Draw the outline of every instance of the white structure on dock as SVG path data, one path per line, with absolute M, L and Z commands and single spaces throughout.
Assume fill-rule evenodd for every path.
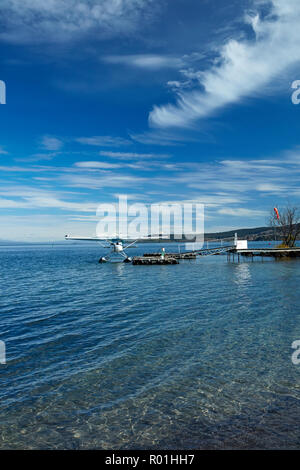
M 237 250 L 241 250 L 248 249 L 248 241 L 246 240 L 238 240 L 237 233 L 235 233 L 234 245 L 236 249 Z

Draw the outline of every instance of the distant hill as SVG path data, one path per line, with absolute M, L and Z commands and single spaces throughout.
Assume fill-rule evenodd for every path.
M 250 241 L 265 241 L 274 240 L 274 229 L 269 227 L 258 227 L 256 228 L 248 228 L 238 229 L 227 231 L 221 232 L 205 233 L 205 240 L 232 238 L 234 237 L 236 232 L 239 239 L 244 239 Z M 60 241 L 52 242 L 53 241 L 45 242 L 37 242 L 33 243 L 27 242 L 19 242 L 4 240 L 0 240 L 0 246 L 9 245 L 22 245 L 26 244 L 45 245 L 52 245 L 64 244 L 64 240 Z M 166 242 L 187 241 L 191 241 L 193 240 L 177 237 L 179 236 L 175 234 L 170 237 L 170 240 L 157 236 L 157 238 L 152 238 L 148 240 L 141 240 L 141 242 L 152 243 L 158 242 L 161 243 Z M 280 237 L 277 234 L 276 238 Z M 72 242 L 75 243 L 81 243 L 79 242 Z
M 259 227 L 255 228 L 250 228 L 240 229 L 222 232 L 210 233 L 205 233 L 205 240 L 214 239 L 220 239 L 225 238 L 234 237 L 236 232 L 239 239 L 244 239 L 250 241 L 267 241 L 274 240 L 274 236 L 275 234 L 277 239 L 280 237 L 279 232 L 280 234 L 279 228 L 274 229 L 273 227 Z
M 274 240 L 274 229 L 269 227 L 258 227 L 256 228 L 251 228 L 237 229 L 228 231 L 220 232 L 205 233 L 205 241 L 212 240 L 219 240 L 227 238 L 233 238 L 236 232 L 239 239 L 244 239 L 252 241 Z M 170 236 L 169 240 L 158 235 L 156 239 L 152 238 L 145 242 L 152 242 L 181 241 L 194 241 L 190 239 L 186 240 L 185 236 L 180 237 L 176 234 Z
M 237 229 L 228 231 L 220 232 L 205 233 L 205 241 L 214 240 L 219 240 L 229 238 L 233 238 L 237 232 L 238 238 L 250 241 L 267 241 L 274 240 L 274 229 L 269 227 L 257 227 L 255 228 L 249 228 Z M 185 237 L 180 238 L 178 235 L 174 234 L 169 241 L 162 238 L 152 239 L 148 241 L 150 242 L 185 241 Z M 279 236 L 279 232 L 277 232 L 276 238 L 280 237 Z M 186 241 L 194 241 L 189 239 Z
M 254 241 L 273 240 L 274 238 L 274 229 L 269 227 L 259 227 L 255 228 L 250 228 L 238 229 L 229 231 L 212 233 L 205 233 L 205 240 L 214 239 L 218 239 L 234 237 L 236 232 L 239 239 L 245 239 L 250 241 Z

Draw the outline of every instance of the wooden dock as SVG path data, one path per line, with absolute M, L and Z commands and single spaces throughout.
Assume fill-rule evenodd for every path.
M 176 259 L 196 259 L 197 256 L 196 253 L 192 252 L 188 252 L 184 253 L 165 253 L 165 257 L 168 258 L 170 257 Z M 161 257 L 161 253 L 146 253 L 142 256 L 147 257 L 153 257 L 158 258 L 156 257 Z
M 228 252 L 228 256 L 237 254 L 238 256 L 253 257 L 257 256 L 260 257 L 288 258 L 293 258 L 300 257 L 300 247 L 294 247 L 292 248 L 262 248 L 240 249 L 233 249 Z
M 179 264 L 178 260 L 169 256 L 166 256 L 163 258 L 156 256 L 151 256 L 153 255 L 149 256 L 134 257 L 131 264 L 136 265 L 170 265 Z
M 227 260 L 229 261 L 237 259 L 239 261 L 241 256 L 253 258 L 256 257 L 272 257 L 276 259 L 285 258 L 295 258 L 300 257 L 300 247 L 286 248 L 238 248 L 233 245 L 223 245 L 218 247 L 210 248 L 209 247 L 198 250 L 180 253 L 165 253 L 162 259 L 162 253 L 146 253 L 142 256 L 133 258 L 132 263 L 135 265 L 153 265 L 174 264 L 178 264 L 180 260 L 196 259 L 198 257 L 227 254 Z

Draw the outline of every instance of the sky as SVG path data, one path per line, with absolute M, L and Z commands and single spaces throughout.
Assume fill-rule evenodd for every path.
M 205 232 L 266 225 L 270 209 L 288 204 L 300 204 L 300 106 L 292 102 L 293 82 L 300 79 L 300 2 L 296 0 L 50 0 L 0 0 L 0 79 L 6 84 L 6 103 L 0 106 L 0 240 L 35 241 L 63 240 L 65 234 L 94 237 L 98 220 L 96 213 L 99 204 L 115 202 L 118 195 L 128 195 L 129 202 L 145 204 L 197 202 L 205 205 Z

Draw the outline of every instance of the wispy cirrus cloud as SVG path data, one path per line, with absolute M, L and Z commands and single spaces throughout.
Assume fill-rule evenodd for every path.
M 299 23 L 300 19 L 300 4 L 298 0 L 260 0 L 253 3 L 259 7 L 263 5 L 271 5 L 272 9 L 269 15 L 263 18 L 257 12 L 246 16 L 246 22 L 250 25 L 255 36 L 254 40 L 246 39 L 231 40 L 219 47 L 219 60 L 210 68 L 205 70 L 185 72 L 185 84 L 187 79 L 191 79 L 191 72 L 197 85 L 191 92 L 180 87 L 180 83 L 176 81 L 177 94 L 176 103 L 154 107 L 149 116 L 149 122 L 151 126 L 163 128 L 174 127 L 189 127 L 197 120 L 212 116 L 219 110 L 231 104 L 235 104 L 246 98 L 262 93 L 272 80 L 290 68 L 300 62 L 300 51 L 299 47 L 300 35 Z
M 92 32 L 97 38 L 107 38 L 122 34 L 131 34 L 141 27 L 143 16 L 148 22 L 158 7 L 153 0 L 83 0 L 79 1 L 75 0 L 1 0 L 0 7 L 0 13 L 2 20 L 0 39 L 13 43 L 52 43 L 72 40 Z
M 117 170 L 123 168 L 134 170 L 141 172 L 157 171 L 158 169 L 163 170 L 176 170 L 176 165 L 162 163 L 162 160 L 155 160 L 148 158 L 147 160 L 143 159 L 136 160 L 132 161 L 132 158 L 122 157 L 118 163 L 107 162 L 101 161 L 82 161 L 74 163 L 74 167 L 84 169 L 87 171 L 95 173 L 97 170 L 102 173 L 111 170 Z
M 5 155 L 9 153 L 1 146 L 0 147 L 0 155 Z
M 177 69 L 181 67 L 185 66 L 185 62 L 183 58 L 165 55 L 140 54 L 138 55 L 119 55 L 107 56 L 103 58 L 103 61 L 113 64 L 120 64 L 133 67 L 152 70 L 166 68 L 173 68 Z
M 59 179 L 63 182 L 65 186 L 74 188 L 98 189 L 103 188 L 129 188 L 133 186 L 138 187 L 147 182 L 146 178 L 140 176 L 121 174 L 113 174 L 112 172 L 108 172 L 108 173 L 100 175 L 80 174 L 62 174 Z
M 135 141 L 141 144 L 145 145 L 170 146 L 178 146 L 182 145 L 185 141 L 193 141 L 193 138 L 188 138 L 185 136 L 181 136 L 177 134 L 168 132 L 168 130 L 162 129 L 155 129 L 154 131 L 150 130 L 151 131 L 146 131 L 142 133 L 133 133 L 129 136 Z
M 48 242 L 52 240 L 62 241 L 65 234 L 69 233 L 86 235 L 87 234 L 95 235 L 96 225 L 95 220 L 80 218 L 76 219 L 73 215 L 68 216 L 66 213 L 46 214 L 39 214 L 39 217 L 34 217 L 28 211 L 25 215 L 22 208 L 22 215 L 1 215 L 1 239 L 8 240 L 34 242 Z
M 262 217 L 266 216 L 266 212 L 262 210 L 249 209 L 245 208 L 231 208 L 227 207 L 219 210 L 218 211 L 219 214 L 223 215 L 227 215 L 239 217 Z
M 132 141 L 123 138 L 111 136 L 93 136 L 89 137 L 80 137 L 75 139 L 75 141 L 85 145 L 93 146 L 114 147 L 127 146 L 132 144 Z
M 169 158 L 170 156 L 171 155 L 165 154 L 161 154 L 143 153 L 117 152 L 105 151 L 101 151 L 98 153 L 102 156 L 124 160 L 146 159 L 161 158 Z
M 4 172 L 4 173 L 8 172 L 9 173 L 29 173 L 39 172 L 42 170 L 38 168 L 29 167 L 17 166 L 8 166 L 10 165 L 5 166 L 1 165 L 3 166 L 0 166 L 0 171 Z
M 38 210 L 40 214 L 45 214 L 50 210 L 60 214 L 68 212 L 79 215 L 79 219 L 88 220 L 87 215 L 95 214 L 96 208 L 103 198 L 108 201 L 118 191 L 135 194 L 135 199 L 141 202 L 197 202 L 205 204 L 207 222 L 226 220 L 229 228 L 235 225 L 237 218 L 240 225 L 255 226 L 265 224 L 265 218 L 274 200 L 283 201 L 290 197 L 297 201 L 300 196 L 300 151 L 298 147 L 270 158 L 245 160 L 241 159 L 226 159 L 209 162 L 167 162 L 163 160 L 157 161 L 150 159 L 127 161 L 76 161 L 72 166 L 32 165 L 21 167 L 2 166 L 3 179 L 0 186 L 0 208 L 7 214 L 15 214 L 18 210 L 20 215 Z M 154 173 L 149 176 L 148 169 L 153 169 Z
M 146 53 L 142 54 L 116 55 L 110 55 L 102 57 L 102 61 L 107 63 L 119 65 L 120 64 L 125 66 L 138 68 L 151 71 L 153 70 L 166 69 L 180 69 L 186 67 L 188 67 L 197 62 L 205 57 L 204 53 L 195 52 L 179 56 L 167 54 L 152 54 Z
M 46 150 L 52 151 L 56 151 L 62 148 L 63 144 L 63 142 L 62 140 L 57 138 L 57 137 L 45 135 L 41 139 L 41 147 L 45 149 Z
M 120 168 L 120 165 L 111 163 L 96 161 L 82 161 L 80 162 L 76 162 L 75 165 L 76 167 L 81 168 L 101 169 L 113 169 Z
M 291 194 L 298 198 L 299 193 L 300 173 L 300 169 L 299 160 L 292 159 L 290 162 L 282 161 L 282 158 L 268 160 L 264 159 L 246 160 L 223 160 L 218 162 L 199 164 L 194 164 L 194 171 L 187 171 L 178 175 L 177 178 L 178 182 L 199 191 L 218 192 L 247 195 L 252 199 L 261 196 L 277 196 L 286 197 Z
M 35 162 L 44 160 L 45 161 L 49 161 L 53 159 L 62 152 L 50 152 L 48 153 L 39 153 L 33 154 L 27 157 L 15 158 L 14 160 L 17 162 Z
M 97 208 L 97 203 L 91 203 L 75 202 L 67 201 L 48 196 L 40 197 L 34 197 L 29 197 L 19 200 L 15 200 L 3 198 L 0 198 L 0 209 L 22 209 L 53 208 L 58 209 L 63 211 L 86 212 L 95 212 Z
M 2 185 L 0 191 L 0 208 L 5 209 L 22 209 L 55 208 L 62 211 L 87 212 L 94 212 L 97 207 L 97 202 L 86 202 L 75 200 L 79 195 L 75 193 L 66 191 L 47 190 L 28 185 L 19 186 L 15 185 Z

